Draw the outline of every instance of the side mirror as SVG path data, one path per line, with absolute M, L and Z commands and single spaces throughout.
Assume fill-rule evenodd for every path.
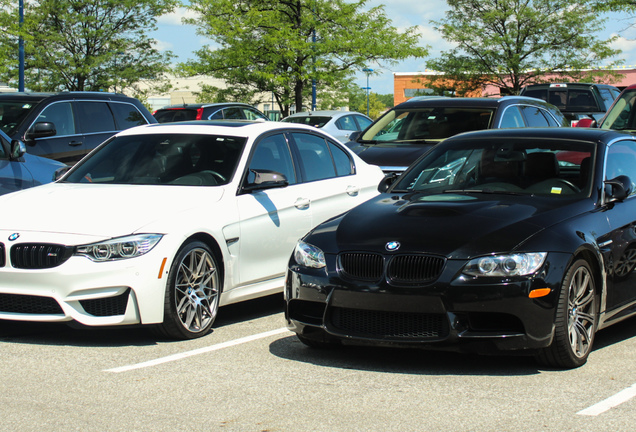
M 253 182 L 245 185 L 242 189 L 247 192 L 265 189 L 285 187 L 289 185 L 287 178 L 281 173 L 269 170 L 252 169 L 250 170 L 255 176 Z
M 595 119 L 591 118 L 584 118 L 579 120 L 575 127 L 597 128 L 597 123 Z
M 349 141 L 354 141 L 355 143 L 360 136 L 361 136 L 362 132 L 363 131 L 353 131 L 349 136 Z
M 630 195 L 631 191 L 631 181 L 628 177 L 624 175 L 620 175 L 615 178 L 605 181 L 604 184 L 611 186 L 611 191 L 608 195 L 607 203 L 620 202 L 626 199 Z
M 13 140 L 11 143 L 11 151 L 10 156 L 11 160 L 17 160 L 23 157 L 26 152 L 26 148 L 25 144 L 21 141 L 17 140 Z
M 377 190 L 381 193 L 387 192 L 391 185 L 395 182 L 398 177 L 398 174 L 394 173 L 389 173 L 379 182 Z
M 37 138 L 48 137 L 56 135 L 57 133 L 54 123 L 50 122 L 39 122 L 34 124 L 32 128 L 27 132 L 25 138 L 30 140 Z
M 72 167 L 68 166 L 64 166 L 59 168 L 54 172 L 53 177 L 53 181 L 56 181 L 63 177 L 70 169 Z

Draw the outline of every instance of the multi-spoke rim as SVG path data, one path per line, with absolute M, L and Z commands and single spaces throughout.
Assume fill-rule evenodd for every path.
M 175 300 L 177 315 L 184 328 L 191 332 L 196 333 L 206 330 L 216 316 L 219 298 L 218 294 L 218 273 L 213 259 L 209 252 L 201 248 L 194 248 L 185 255 L 179 265 L 175 281 Z
M 571 280 L 568 293 L 568 333 L 573 353 L 580 358 L 585 357 L 591 348 L 595 324 L 595 305 L 594 282 L 590 272 L 586 267 L 582 266 L 577 269 Z
M 615 272 L 616 277 L 624 277 L 634 270 L 634 268 L 636 265 L 636 248 L 631 248 L 626 250 L 622 257 L 618 261 L 616 265 Z

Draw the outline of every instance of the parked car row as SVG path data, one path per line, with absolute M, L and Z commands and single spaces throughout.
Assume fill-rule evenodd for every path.
M 636 94 L 636 85 L 616 100 L 598 128 L 562 127 L 569 124 L 559 109 L 539 99 L 524 97 L 494 99 L 420 98 L 398 105 L 360 132 L 346 146 L 317 125 L 255 120 L 196 120 L 139 126 L 120 131 L 75 164 L 56 182 L 0 196 L 4 217 L 0 225 L 0 320 L 79 323 L 90 326 L 146 324 L 161 336 L 180 339 L 200 337 L 210 332 L 220 306 L 283 291 L 286 324 L 304 344 L 317 348 L 345 344 L 399 346 L 481 353 L 510 352 L 532 355 L 542 364 L 568 369 L 584 364 L 593 348 L 595 332 L 636 314 L 636 159 L 636 135 L 602 126 L 606 120 L 621 118 L 625 130 L 631 131 L 631 100 Z M 13 163 L 24 156 L 24 143 L 5 138 Z M 391 164 L 373 163 L 368 156 L 385 147 L 386 155 L 398 155 Z M 87 207 L 112 209 L 85 217 Z

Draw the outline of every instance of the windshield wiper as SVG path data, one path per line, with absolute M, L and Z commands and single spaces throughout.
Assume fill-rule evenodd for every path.
M 515 195 L 519 196 L 520 195 L 528 195 L 521 192 L 513 191 L 499 190 L 495 190 L 487 188 L 483 189 L 452 189 L 444 190 L 443 193 L 473 193 L 494 194 L 498 194 Z

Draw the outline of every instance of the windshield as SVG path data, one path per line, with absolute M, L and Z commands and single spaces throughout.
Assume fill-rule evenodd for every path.
M 30 103 L 26 103 L 22 101 L 2 101 L 0 104 L 0 129 L 9 136 L 13 135 L 17 128 L 28 114 L 34 105 Z
M 392 110 L 375 122 L 362 136 L 361 140 L 365 142 L 384 142 L 388 141 L 395 142 L 432 141 L 437 142 L 456 134 L 463 132 L 486 129 L 491 127 L 494 109 L 480 108 L 434 107 L 432 108 L 421 108 L 409 110 Z
M 195 134 L 148 134 L 116 137 L 98 150 L 75 166 L 62 181 L 72 183 L 94 183 L 207 186 L 227 184 L 233 176 L 246 141 L 246 138 Z
M 297 116 L 295 117 L 289 117 L 282 120 L 284 122 L 303 124 L 320 128 L 324 126 L 328 122 L 331 120 L 331 117 L 325 116 Z
M 616 100 L 614 104 L 606 116 L 600 127 L 604 129 L 625 130 L 633 132 L 636 131 L 636 114 L 633 108 L 634 103 L 636 99 L 636 89 L 623 92 Z
M 589 143 L 525 139 L 526 140 L 492 139 L 487 141 L 474 141 L 456 142 L 452 147 L 436 148 L 400 177 L 391 191 L 427 192 L 432 194 L 449 193 L 502 193 L 551 196 L 558 197 L 588 196 L 591 189 L 591 162 L 594 157 L 594 145 Z

